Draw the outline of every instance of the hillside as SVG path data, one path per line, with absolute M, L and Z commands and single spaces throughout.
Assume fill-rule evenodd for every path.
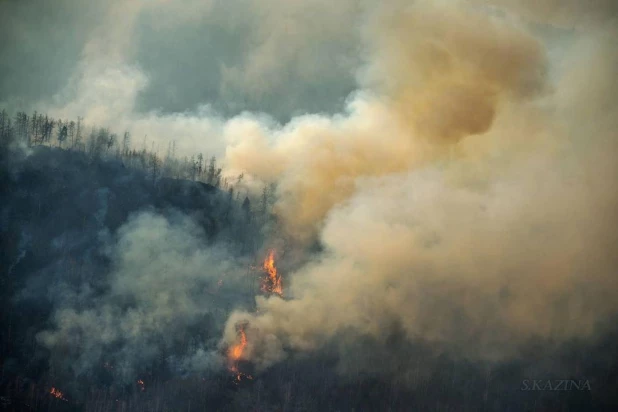
M 91 301 L 100 298 L 109 289 L 114 257 L 110 250 L 116 244 L 119 230 L 144 214 L 173 222 L 189 220 L 204 248 L 214 244 L 225 244 L 229 252 L 239 257 L 248 252 L 256 232 L 250 222 L 249 213 L 231 195 L 205 183 L 179 179 L 161 178 L 154 182 L 144 171 L 126 166 L 119 160 L 92 160 L 86 153 L 39 146 L 26 155 L 16 150 L 7 158 L 3 170 L 6 181 L 2 186 L 0 209 L 0 279 L 1 285 L 0 358 L 2 373 L 0 388 L 7 403 L 22 399 L 30 385 L 42 385 L 36 392 L 45 391 L 44 382 L 49 376 L 50 353 L 38 343 L 37 333 L 50 327 L 50 320 L 57 308 L 73 304 L 68 295 L 83 294 L 86 287 Z M 174 245 L 161 245 L 172 250 Z

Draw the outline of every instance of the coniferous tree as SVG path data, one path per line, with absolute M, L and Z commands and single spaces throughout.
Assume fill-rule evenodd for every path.
M 250 200 L 248 196 L 246 196 L 242 204 L 242 209 L 244 213 L 246 222 L 250 222 L 251 220 L 251 204 Z
M 200 179 L 203 173 L 203 157 L 202 153 L 199 153 L 197 157 L 197 173 L 198 179 Z
M 59 144 L 61 148 L 63 144 L 67 139 L 68 135 L 68 127 L 65 123 L 64 125 L 59 126 L 58 137 L 57 137 Z
M 194 155 L 192 155 L 190 161 L 190 172 L 191 180 L 195 181 L 196 177 L 197 170 L 196 165 L 196 161 Z
M 113 134 L 109 134 L 106 144 L 106 153 L 108 153 L 113 147 L 116 144 L 117 140 L 117 135 L 112 133 Z

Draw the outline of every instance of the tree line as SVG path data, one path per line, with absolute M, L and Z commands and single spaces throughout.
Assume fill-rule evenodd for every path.
M 17 112 L 13 118 L 4 109 L 0 113 L 0 142 L 5 148 L 15 144 L 24 147 L 32 147 L 42 145 L 85 153 L 93 160 L 114 158 L 120 160 L 125 166 L 142 169 L 148 172 L 153 181 L 163 177 L 192 180 L 206 183 L 221 189 L 227 189 L 241 182 L 244 176 L 242 174 L 233 178 L 223 176 L 215 155 L 208 158 L 202 153 L 177 158 L 175 141 L 169 143 L 166 153 L 162 155 L 154 147 L 153 141 L 150 150 L 146 147 L 146 137 L 144 137 L 142 148 L 137 150 L 132 144 L 132 134 L 126 130 L 121 136 L 104 127 L 86 126 L 83 118 L 79 117 L 75 120 L 54 119 L 46 114 L 35 112 L 29 115 L 24 112 Z
M 100 160 L 119 160 L 125 167 L 144 171 L 154 185 L 162 178 L 188 180 L 205 183 L 227 192 L 229 201 L 235 201 L 239 203 L 243 212 L 249 220 L 258 219 L 253 223 L 262 226 L 274 223 L 275 218 L 272 211 L 275 200 L 275 184 L 265 185 L 260 195 L 253 197 L 245 190 L 241 190 L 244 174 L 224 177 L 222 169 L 218 164 L 216 156 L 207 157 L 202 153 L 179 157 L 176 153 L 176 141 L 170 141 L 164 154 L 158 152 L 153 142 L 147 147 L 145 135 L 140 149 L 135 148 L 133 136 L 129 131 L 124 131 L 121 136 L 105 127 L 87 126 L 81 116 L 75 120 L 57 119 L 35 111 L 30 115 L 19 110 L 12 118 L 4 108 L 0 113 L 0 151 L 4 153 L 16 147 L 48 146 L 86 154 L 93 165 Z

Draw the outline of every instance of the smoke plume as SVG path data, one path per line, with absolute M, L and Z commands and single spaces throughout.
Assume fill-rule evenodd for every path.
M 102 287 L 103 293 L 98 293 L 85 283 L 72 299 L 64 293 L 53 320 L 56 328 L 39 334 L 39 341 L 53 349 L 53 361 L 60 365 L 70 365 L 71 372 L 80 377 L 107 365 L 117 379 L 130 382 L 142 366 L 163 357 L 176 356 L 175 362 L 182 366 L 187 359 L 200 358 L 204 363 L 203 348 L 218 339 L 216 331 L 222 329 L 228 305 L 238 305 L 241 297 L 238 292 L 243 268 L 224 248 L 205 245 L 204 235 L 198 225 L 187 217 L 174 214 L 168 217 L 146 212 L 132 217 L 120 230 L 108 253 L 114 264 L 113 271 Z
M 181 339 L 210 321 L 216 324 L 204 338 L 209 343 L 181 349 L 183 367 L 206 370 L 220 364 L 218 353 L 208 352 L 214 338 L 222 349 L 236 343 L 238 324 L 246 325 L 247 346 L 242 357 L 263 369 L 293 353 L 317 350 L 344 336 L 367 336 L 386 347 L 393 334 L 400 334 L 407 343 L 423 342 L 440 351 L 474 359 L 494 360 L 508 358 L 533 339 L 561 343 L 573 338 L 592 339 L 618 310 L 616 235 L 618 192 L 615 160 L 618 124 L 618 56 L 615 52 L 616 10 L 613 2 L 501 1 L 389 1 L 376 5 L 366 1 L 324 2 L 246 2 L 248 9 L 265 19 L 250 30 L 257 40 L 237 47 L 250 50 L 240 62 L 232 58 L 220 66 L 220 95 L 241 99 L 274 100 L 257 112 L 244 112 L 228 119 L 205 101 L 181 113 L 139 109 L 139 99 L 156 78 L 131 60 L 133 45 L 126 40 L 146 16 L 166 15 L 157 29 L 225 16 L 225 29 L 243 27 L 248 14 L 217 1 L 207 2 L 115 2 L 100 29 L 95 30 L 67 87 L 46 104 L 54 116 L 82 115 L 94 123 L 127 128 L 164 148 L 170 136 L 178 137 L 178 153 L 223 155 L 227 172 L 244 173 L 255 188 L 276 185 L 275 212 L 283 230 L 271 243 L 288 241 L 300 267 L 284 274 L 285 298 L 256 296 L 257 310 L 247 310 L 230 294 L 226 303 L 203 298 L 208 288 L 229 277 L 233 286 L 246 262 L 234 262 L 227 252 L 207 247 L 191 223 L 146 214 L 135 218 L 121 230 L 111 252 L 115 266 L 107 292 L 88 304 L 69 302 L 55 313 L 55 325 L 40 338 L 51 349 L 79 347 L 73 367 L 79 373 L 109 360 L 127 367 L 122 376 L 131 376 L 137 362 L 154 358 L 182 344 Z M 325 78 L 325 88 L 348 81 L 353 72 L 357 85 L 338 114 L 330 96 L 328 110 L 303 113 L 282 124 L 268 108 L 294 105 L 285 99 L 314 89 L 316 79 Z M 217 307 L 237 308 L 226 320 L 227 313 L 212 314 Z M 340 357 L 354 356 L 344 338 Z
M 318 238 L 324 249 L 311 263 L 289 275 L 288 299 L 257 297 L 257 313 L 235 312 L 228 321 L 223 343 L 235 342 L 237 323 L 248 323 L 246 358 L 265 368 L 291 352 L 316 350 L 347 331 L 386 342 L 396 324 L 409 342 L 425 341 L 439 350 L 479 359 L 502 359 L 533 339 L 555 342 L 593 337 L 602 322 L 616 314 L 616 219 L 617 193 L 615 164 L 618 60 L 611 48 L 617 33 L 605 16 L 594 26 L 587 25 L 558 34 L 572 43 L 556 52 L 525 16 L 510 9 L 461 2 L 432 4 L 420 1 L 410 5 L 390 3 L 369 15 L 365 34 L 372 56 L 360 76 L 362 89 L 351 97 L 346 114 L 335 116 L 302 116 L 282 128 L 269 128 L 247 119 L 231 121 L 227 127 L 232 144 L 226 149 L 229 166 L 241 168 L 262 179 L 278 182 L 278 211 L 291 238 Z M 549 61 L 549 47 L 559 63 Z

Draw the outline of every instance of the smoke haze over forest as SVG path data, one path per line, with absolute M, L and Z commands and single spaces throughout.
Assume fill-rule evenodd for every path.
M 9 410 L 485 410 L 610 410 L 618 405 L 618 328 L 618 161 L 618 3 L 611 0 L 458 0 L 372 1 L 196 0 L 26 1 L 2 0 L 0 6 L 1 203 L 3 304 L 0 397 Z M 589 391 L 522 391 L 522 381 L 535 379 L 589 381 Z

